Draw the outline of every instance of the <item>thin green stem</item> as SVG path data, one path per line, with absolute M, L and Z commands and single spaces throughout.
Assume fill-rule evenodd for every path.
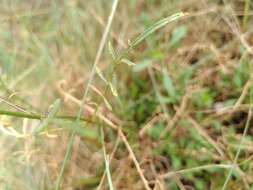
M 181 175 L 189 173 L 198 171 L 203 170 L 205 170 L 217 168 L 228 169 L 233 168 L 233 166 L 232 165 L 218 164 L 209 164 L 207 165 L 199 166 L 192 168 L 184 169 L 176 171 L 172 171 L 159 176 L 159 177 L 163 179 L 172 177 L 176 175 Z
M 42 120 L 46 118 L 48 117 L 46 115 L 38 114 L 30 113 L 32 114 L 22 112 L 10 111 L 4 110 L 0 110 L 0 115 L 4 115 L 16 117 L 21 118 L 25 118 L 38 120 Z M 76 117 L 67 115 L 57 115 L 59 116 L 55 116 L 54 119 L 64 119 L 72 121 L 75 121 L 76 119 Z M 81 116 L 80 121 L 90 122 L 88 123 L 95 123 L 93 122 L 92 121 L 82 117 Z
M 108 154 L 107 156 L 105 145 L 104 138 L 104 131 L 102 130 L 105 130 L 101 127 L 100 126 L 101 136 L 101 142 L 103 150 L 104 159 L 105 163 L 105 170 L 106 174 L 109 187 L 110 190 L 113 190 L 114 189 L 113 186 L 112 180 L 110 172 L 110 166 L 109 168 L 110 163 L 110 159 Z

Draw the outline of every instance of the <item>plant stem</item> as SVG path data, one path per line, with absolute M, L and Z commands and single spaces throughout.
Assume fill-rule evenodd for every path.
M 245 0 L 244 11 L 243 24 L 243 28 L 246 29 L 246 27 L 248 20 L 248 14 L 250 6 L 250 0 Z
M 21 112 L 10 111 L 4 110 L 0 110 L 0 115 L 4 115 L 16 117 L 23 118 L 33 119 L 38 120 L 42 120 L 46 118 L 46 115 L 38 114 L 30 113 L 32 114 Z M 58 115 L 60 116 L 55 116 L 54 119 L 64 119 L 73 121 L 76 120 L 76 117 L 67 115 Z M 90 122 L 88 123 L 93 123 L 92 121 L 85 118 L 80 118 L 81 121 Z

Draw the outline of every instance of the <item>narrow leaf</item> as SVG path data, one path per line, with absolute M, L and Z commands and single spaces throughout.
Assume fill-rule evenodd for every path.
M 99 77 L 107 84 L 108 83 L 104 76 L 103 75 L 101 71 L 98 67 L 96 67 L 96 71 Z
M 112 93 L 115 97 L 118 97 L 118 95 L 117 91 L 112 84 L 113 83 L 109 83 L 110 88 Z
M 103 95 L 102 98 L 103 96 L 103 100 L 107 108 L 112 111 L 112 106 L 111 105 Z
M 173 45 L 177 44 L 186 36 L 187 32 L 187 28 L 184 26 L 180 26 L 176 28 L 175 28 L 172 33 L 172 37 L 171 39 L 170 46 L 175 46 Z
M 105 166 L 107 178 L 109 186 L 109 188 L 110 190 L 114 190 L 113 186 L 112 179 L 110 171 L 110 159 L 109 155 L 106 155 L 105 158 Z
M 137 65 L 135 63 L 125 58 L 124 59 L 123 57 L 122 62 L 130 66 L 132 66 Z
M 109 52 L 111 55 L 114 61 L 117 57 L 117 54 L 112 45 L 110 41 L 108 44 Z
M 133 70 L 133 71 L 138 72 L 139 72 L 145 69 L 150 66 L 152 62 L 149 60 L 145 60 L 142 62 L 134 65 Z
M 134 40 L 129 44 L 131 48 L 135 47 L 137 45 L 141 42 L 151 34 L 155 32 L 157 30 L 164 26 L 170 22 L 174 21 L 184 16 L 184 13 L 183 12 L 179 12 L 179 13 L 174 14 L 170 16 L 160 20 L 148 28 Z
M 169 95 L 174 98 L 176 96 L 176 92 L 174 86 L 170 77 L 166 69 L 163 69 L 163 83 L 164 87 Z

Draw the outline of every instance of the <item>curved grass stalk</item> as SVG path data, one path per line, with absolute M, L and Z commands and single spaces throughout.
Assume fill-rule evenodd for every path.
M 176 171 L 172 171 L 159 176 L 159 177 L 163 179 L 172 177 L 176 175 L 180 175 L 184 174 L 198 171 L 202 170 L 215 169 L 213 168 L 229 169 L 234 168 L 233 165 L 221 164 L 206 164 L 208 165 L 199 166 L 192 168 L 184 169 Z

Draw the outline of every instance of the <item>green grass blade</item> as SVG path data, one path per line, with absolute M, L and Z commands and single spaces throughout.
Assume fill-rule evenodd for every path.
M 135 66 L 136 64 L 128 59 L 127 58 L 123 58 L 122 61 L 124 63 L 128 65 L 129 66 Z
M 177 20 L 185 15 L 183 12 L 179 12 L 179 13 L 174 14 L 170 16 L 160 20 L 148 28 L 142 33 L 138 36 L 131 42 L 130 42 L 129 46 L 132 48 L 133 48 L 143 41 L 145 39 L 151 34 L 155 32 L 157 30 L 161 28 L 167 24 L 173 21 Z
M 110 168 L 109 163 L 110 165 L 110 160 L 109 155 L 105 155 L 105 166 L 107 177 L 108 182 L 109 186 L 109 188 L 110 190 L 114 190 L 113 186 L 112 179 L 110 172 Z
M 31 113 L 32 114 L 21 112 L 12 111 L 4 110 L 0 110 L 0 115 L 13 116 L 11 117 L 23 118 L 39 120 L 42 120 L 46 118 L 47 117 L 41 114 L 37 114 Z M 76 117 L 67 115 L 56 115 L 53 119 L 59 119 L 64 120 L 75 121 L 76 119 Z M 90 123 L 96 123 L 92 121 L 84 118 L 83 117 L 79 119 L 82 121 L 84 121 Z
M 163 74 L 163 83 L 164 87 L 166 90 L 169 96 L 170 94 L 171 98 L 175 99 L 176 97 L 176 91 L 171 78 L 169 75 L 169 74 L 166 69 L 165 67 L 162 72 Z
M 104 132 L 102 127 L 100 128 L 101 130 L 100 129 L 101 133 L 101 140 L 103 151 L 104 160 L 105 164 L 105 171 L 107 176 L 108 186 L 109 184 L 109 189 L 112 190 L 114 189 L 113 186 L 112 180 L 110 172 L 110 160 L 109 155 L 107 155 L 105 146 L 104 137 Z
M 112 45 L 110 41 L 108 44 L 109 52 L 111 55 L 114 61 L 117 57 L 117 54 Z

